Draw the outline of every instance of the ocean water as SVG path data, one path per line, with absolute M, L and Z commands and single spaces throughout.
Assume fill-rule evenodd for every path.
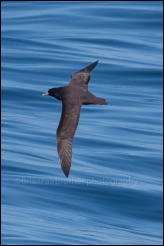
M 162 244 L 162 170 L 163 155 L 162 150 L 162 118 L 163 114 L 162 105 L 163 96 L 162 91 L 162 38 L 162 1 L 114 2 L 97 1 L 76 2 L 26 1 L 18 2 L 2 1 L 2 40 L 2 181 L 2 245 L 71 245 L 76 244 L 91 245 L 95 244 L 110 245 L 158 245 Z M 73 147 L 73 157 L 71 170 L 69 178 L 65 177 L 60 167 L 56 146 L 56 131 L 61 113 L 61 103 L 53 98 L 49 97 L 42 97 L 42 93 L 53 87 L 65 86 L 69 81 L 72 73 L 99 59 L 99 64 L 91 75 L 89 90 L 97 96 L 105 98 L 108 102 L 108 106 L 94 105 L 82 106 L 79 125 L 75 135 Z

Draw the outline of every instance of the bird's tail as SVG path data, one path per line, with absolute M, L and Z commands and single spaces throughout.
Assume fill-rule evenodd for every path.
M 84 101 L 82 103 L 85 105 L 94 104 L 103 105 L 107 105 L 108 104 L 105 99 L 97 97 L 88 91 L 85 96 Z
M 88 66 L 80 70 L 79 72 L 87 72 L 88 73 L 89 72 L 90 73 L 96 66 L 98 62 L 98 60 Z

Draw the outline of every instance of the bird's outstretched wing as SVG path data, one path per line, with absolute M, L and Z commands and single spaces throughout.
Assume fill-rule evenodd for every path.
M 98 60 L 96 61 L 95 62 L 80 70 L 77 72 L 83 72 L 90 73 L 96 66 L 98 62 Z
M 81 87 L 85 87 L 87 86 L 90 79 L 90 72 L 94 69 L 98 62 L 98 59 L 97 61 L 82 69 L 75 73 L 71 75 L 71 80 L 69 84 L 71 85 L 75 85 Z
M 57 131 L 57 147 L 61 166 L 65 175 L 68 177 L 71 165 L 72 159 L 72 143 L 73 139 L 78 123 L 80 115 L 81 104 L 77 102 L 73 102 L 73 103 L 65 101 L 63 102 L 62 103 L 62 113 L 61 117 Z

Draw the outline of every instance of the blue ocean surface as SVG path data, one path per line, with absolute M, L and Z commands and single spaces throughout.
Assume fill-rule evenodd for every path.
M 84 245 L 100 244 L 105 245 L 162 245 L 162 198 L 163 194 L 162 183 L 162 164 L 163 160 L 162 147 L 163 131 L 162 126 L 163 110 L 162 79 L 163 41 L 162 26 L 163 8 L 162 1 L 114 1 L 76 2 L 56 1 L 1 1 L 2 45 L 2 146 L 2 245 L 71 245 L 75 244 Z M 70 81 L 70 75 L 98 59 L 99 63 L 92 73 L 88 89 L 97 96 L 107 99 L 108 105 L 84 105 L 81 111 L 80 120 L 73 144 L 73 157 L 70 175 L 67 179 L 61 170 L 56 147 L 56 131 L 59 121 L 62 107 L 61 102 L 51 97 L 42 97 L 42 93 L 46 92 L 49 88 L 64 86 Z

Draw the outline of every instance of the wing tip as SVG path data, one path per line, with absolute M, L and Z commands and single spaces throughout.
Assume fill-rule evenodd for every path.
M 79 72 L 85 72 L 90 73 L 96 66 L 99 61 L 100 60 L 96 60 L 96 61 L 92 63 L 86 67 L 78 71 Z
M 60 158 L 59 156 L 59 161 L 61 165 L 61 167 L 63 171 L 63 172 L 67 178 L 68 178 L 70 171 L 71 165 L 69 165 L 69 166 L 64 164 Z
M 67 170 L 63 168 L 62 169 L 66 177 L 68 178 L 70 170 L 71 169 Z
M 99 61 L 100 60 L 96 60 L 94 63 L 90 64 L 87 68 L 90 73 L 97 65 Z

